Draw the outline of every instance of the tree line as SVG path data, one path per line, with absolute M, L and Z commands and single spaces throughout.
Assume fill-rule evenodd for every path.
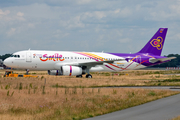
M 0 55 L 0 59 L 4 60 L 3 61 L 7 58 L 11 56 L 11 54 L 6 54 L 4 55 Z
M 170 54 L 165 57 L 176 57 L 176 59 L 174 59 L 168 62 L 162 64 L 151 66 L 154 67 L 176 67 L 180 65 L 180 55 L 178 54 Z M 3 61 L 7 58 L 11 56 L 11 54 L 7 54 L 3 55 L 0 55 L 0 59 L 4 60 Z

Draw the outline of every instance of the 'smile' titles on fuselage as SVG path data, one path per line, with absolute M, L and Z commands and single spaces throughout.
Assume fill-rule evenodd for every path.
M 48 57 L 48 54 L 42 54 L 44 55 L 40 54 L 33 54 L 34 57 L 37 57 L 35 56 L 39 57 L 40 60 L 44 62 L 49 60 L 58 61 L 64 61 L 64 57 L 63 59 L 62 56 L 63 55 L 56 53 L 53 55 L 49 55 Z

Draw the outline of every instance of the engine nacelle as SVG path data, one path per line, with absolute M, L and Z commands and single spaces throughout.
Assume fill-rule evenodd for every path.
M 60 70 L 48 70 L 48 74 L 51 75 L 56 75 L 57 76 L 62 75 L 62 71 Z
M 81 67 L 71 66 L 62 66 L 60 70 L 48 70 L 48 74 L 51 75 L 56 75 L 57 76 L 62 75 L 71 76 L 82 75 L 84 73 Z
M 78 75 L 82 75 L 82 68 L 81 67 L 71 66 L 63 66 L 61 67 L 62 73 L 63 75 L 74 76 Z

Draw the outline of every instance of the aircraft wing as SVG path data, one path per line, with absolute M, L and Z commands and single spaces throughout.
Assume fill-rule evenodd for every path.
M 118 59 L 114 60 L 102 61 L 97 61 L 87 62 L 83 62 L 69 63 L 64 64 L 66 65 L 79 66 L 88 66 L 93 67 L 97 65 L 103 65 L 103 63 L 112 63 L 116 61 L 125 61 L 125 59 Z
M 169 58 L 164 58 L 154 59 L 150 59 L 149 62 L 154 63 L 159 61 L 162 62 L 166 61 L 177 58 L 175 57 L 167 57 Z

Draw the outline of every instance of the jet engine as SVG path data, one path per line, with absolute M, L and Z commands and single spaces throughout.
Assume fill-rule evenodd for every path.
M 62 75 L 62 71 L 60 70 L 48 70 L 48 74 L 50 75 L 54 75 L 58 76 Z
M 81 67 L 73 66 L 62 66 L 60 70 L 48 70 L 48 74 L 51 75 L 58 75 L 56 76 L 60 75 L 73 76 L 82 75 L 83 73 L 83 71 Z

